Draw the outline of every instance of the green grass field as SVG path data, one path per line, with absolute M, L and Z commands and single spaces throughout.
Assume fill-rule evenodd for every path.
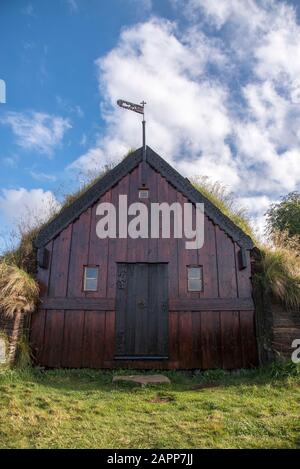
M 24 371 L 10 370 L 0 370 L 0 448 L 295 448 L 300 446 L 300 369 L 290 366 L 272 367 L 264 370 L 242 371 L 232 374 L 219 371 L 209 372 L 194 376 L 190 373 L 177 372 L 165 373 L 172 379 L 172 384 L 142 388 L 132 385 L 112 384 L 112 373 L 87 370 L 73 370 L 41 371 L 29 369 Z

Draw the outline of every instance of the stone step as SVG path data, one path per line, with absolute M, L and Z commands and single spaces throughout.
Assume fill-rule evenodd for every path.
M 171 383 L 170 379 L 166 376 L 158 374 L 156 375 L 117 375 L 113 377 L 112 381 L 113 383 L 118 382 L 131 382 L 139 384 L 142 386 L 146 386 L 148 384 L 169 384 Z

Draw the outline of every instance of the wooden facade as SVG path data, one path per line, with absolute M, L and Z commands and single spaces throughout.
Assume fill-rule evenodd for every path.
M 252 297 L 250 256 L 251 240 L 205 200 L 204 246 L 197 250 L 185 250 L 185 239 L 117 238 L 99 239 L 96 234 L 96 209 L 99 202 L 117 203 L 120 194 L 128 194 L 128 204 L 139 201 L 138 195 L 141 179 L 141 151 L 139 150 L 124 161 L 78 202 L 60 215 L 36 239 L 39 256 L 48 259 L 40 262 L 37 274 L 41 289 L 40 309 L 31 317 L 31 345 L 37 363 L 45 367 L 92 368 L 120 368 L 204 369 L 217 368 L 232 369 L 255 366 L 257 362 L 254 307 Z M 198 195 L 188 182 L 147 147 L 147 160 L 144 171 L 150 198 L 141 201 L 147 205 L 153 202 L 193 202 Z M 203 266 L 203 292 L 189 292 L 187 286 L 187 266 Z M 99 275 L 97 292 L 83 291 L 83 278 L 84 266 L 99 266 Z M 148 286 L 154 277 L 156 283 L 143 292 L 143 281 L 137 286 L 129 280 L 126 292 L 118 287 L 125 270 L 127 278 L 147 278 Z M 244 257 L 243 269 L 239 266 L 241 249 Z

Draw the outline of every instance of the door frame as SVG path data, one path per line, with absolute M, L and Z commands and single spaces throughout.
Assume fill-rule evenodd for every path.
M 117 361 L 169 361 L 169 284 L 168 286 L 169 272 L 168 268 L 170 263 L 167 261 L 116 261 L 116 271 L 115 294 L 115 325 L 114 348 L 114 360 Z M 117 306 L 118 274 L 118 266 L 121 264 L 135 265 L 139 264 L 154 265 L 158 264 L 167 266 L 167 311 L 168 309 L 167 318 L 167 330 L 166 334 L 167 346 L 167 355 L 121 355 L 117 354 L 116 350 L 117 342 Z

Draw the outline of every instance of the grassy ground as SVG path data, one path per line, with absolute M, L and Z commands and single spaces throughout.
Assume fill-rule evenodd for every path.
M 195 375 L 179 372 L 167 373 L 173 384 L 142 388 L 121 384 L 111 384 L 112 373 L 83 370 L 40 371 L 36 370 L 14 371 L 0 371 L 0 448 L 197 448 L 300 448 L 300 371 L 293 366 L 270 367 L 261 371 L 243 371 L 231 374 L 218 371 Z

